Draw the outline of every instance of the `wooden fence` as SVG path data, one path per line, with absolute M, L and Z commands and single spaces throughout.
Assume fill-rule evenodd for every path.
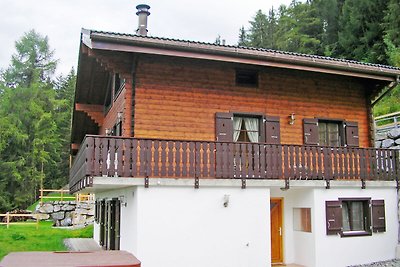
M 67 196 L 64 194 L 69 194 L 69 190 L 65 189 L 40 189 L 40 194 L 39 198 L 41 207 L 43 204 L 43 199 L 60 199 L 61 201 L 68 200 L 74 200 L 77 202 L 90 201 L 94 201 L 94 194 L 75 194 L 75 196 Z M 47 192 L 52 193 L 50 192 L 60 193 L 60 196 L 44 196 L 44 192 Z
M 35 215 L 33 214 L 12 214 L 8 212 L 4 214 L 0 214 L 0 218 L 6 218 L 6 222 L 2 222 L 2 220 L 0 220 L 0 225 L 6 225 L 8 229 L 10 226 L 11 225 L 35 225 L 36 227 L 37 230 L 39 226 L 39 220 L 40 222 L 38 215 L 36 218 L 36 222 L 27 221 L 19 222 L 12 222 L 11 219 L 13 217 L 26 217 L 33 218 L 34 220 Z

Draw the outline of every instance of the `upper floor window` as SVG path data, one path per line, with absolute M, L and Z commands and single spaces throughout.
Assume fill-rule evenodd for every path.
M 116 98 L 117 97 L 119 93 L 125 85 L 125 79 L 123 79 L 119 73 L 115 73 L 114 78 L 114 98 Z
M 233 141 L 246 142 L 254 142 L 258 143 L 259 142 L 260 132 L 260 118 L 255 117 L 235 116 L 233 118 Z
M 319 143 L 320 145 L 329 146 L 333 146 L 337 147 L 342 145 L 342 134 L 340 130 L 340 126 L 342 126 L 342 122 L 330 121 L 319 121 L 318 123 L 319 137 Z
M 359 147 L 358 122 L 353 122 L 342 120 L 332 120 L 313 118 L 305 118 L 303 120 L 304 140 L 304 144 L 311 145 L 331 146 L 334 147 L 342 146 L 346 146 Z
M 236 72 L 236 85 L 243 86 L 257 87 L 258 85 L 258 71 L 254 70 L 249 70 L 237 69 Z

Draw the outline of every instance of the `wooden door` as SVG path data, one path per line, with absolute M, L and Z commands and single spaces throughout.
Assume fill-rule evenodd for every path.
M 270 206 L 271 229 L 271 257 L 272 263 L 282 263 L 283 261 L 283 253 L 282 230 L 282 199 L 271 199 Z

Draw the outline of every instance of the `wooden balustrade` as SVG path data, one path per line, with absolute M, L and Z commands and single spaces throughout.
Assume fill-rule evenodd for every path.
M 96 136 L 87 136 L 84 141 L 71 169 L 70 177 L 71 185 L 75 184 L 84 177 L 89 176 L 126 177 L 195 178 L 229 178 L 286 179 L 313 180 L 317 179 L 334 180 L 340 179 L 355 180 L 395 180 L 398 172 L 398 151 L 385 149 L 342 147 L 303 146 L 295 145 L 274 145 L 259 143 L 238 143 L 146 139 Z

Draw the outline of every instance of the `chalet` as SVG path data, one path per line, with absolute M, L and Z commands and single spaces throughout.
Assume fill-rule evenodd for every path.
M 398 241 L 397 197 L 399 170 L 399 153 L 395 150 L 373 148 L 374 130 L 371 108 L 381 96 L 399 82 L 400 69 L 389 66 L 265 49 L 213 44 L 147 36 L 148 5 L 138 5 L 139 27 L 137 34 L 126 34 L 82 29 L 72 126 L 71 152 L 74 159 L 70 173 L 70 190 L 96 192 L 96 208 L 95 239 L 106 249 L 126 250 L 138 257 L 144 267 L 175 266 L 269 266 L 276 263 L 293 263 L 310 267 L 334 267 L 365 263 L 395 258 Z

